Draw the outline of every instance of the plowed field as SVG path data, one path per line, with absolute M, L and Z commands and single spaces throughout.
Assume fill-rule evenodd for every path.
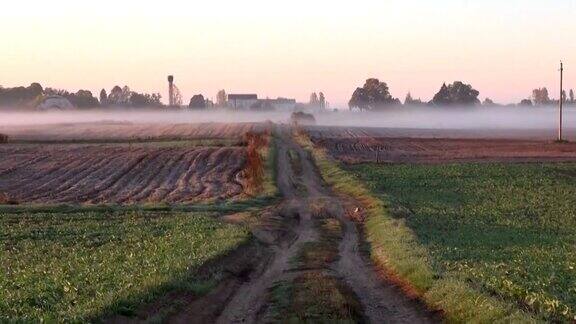
M 325 148 L 334 157 L 344 162 L 349 163 L 375 162 L 380 163 L 433 163 L 484 162 L 555 162 L 576 161 L 576 143 L 556 143 L 550 140 L 539 140 L 533 139 L 536 133 L 526 132 L 508 132 L 436 130 L 423 131 L 419 136 L 413 136 L 411 130 L 375 128 L 320 127 L 308 129 L 314 144 Z M 445 136 L 436 138 L 435 136 Z
M 103 144 L 101 145 L 87 144 L 47 145 L 17 144 L 0 146 L 0 191 L 8 194 L 10 198 L 18 202 L 47 203 L 119 203 L 126 204 L 148 202 L 165 202 L 169 203 L 186 202 L 214 198 L 233 198 L 242 195 L 244 190 L 242 172 L 246 159 L 246 151 L 244 147 L 192 147 L 178 143 L 158 145 L 153 143 L 132 145 Z

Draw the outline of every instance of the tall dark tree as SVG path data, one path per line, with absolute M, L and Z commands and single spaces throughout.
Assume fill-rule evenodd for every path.
M 227 98 L 225 90 L 221 89 L 223 90 L 218 91 L 217 95 L 216 96 L 216 103 L 217 107 L 225 107 L 227 102 Z
M 101 89 L 99 97 L 100 105 L 102 106 L 106 106 L 108 103 L 108 96 L 105 89 Z
M 122 104 L 121 99 L 122 101 L 122 88 L 117 85 L 113 87 L 108 97 L 108 104 L 113 105 L 118 105 Z
M 389 88 L 385 82 L 380 82 L 378 79 L 373 78 L 367 79 L 363 87 L 355 90 L 349 102 L 349 109 L 357 108 L 361 110 L 378 110 L 390 106 L 401 104 L 399 100 L 395 98 L 393 98 L 389 92 Z
M 129 102 L 131 106 L 136 107 L 144 108 L 151 107 L 161 107 L 162 105 L 160 100 L 161 98 L 160 94 L 156 93 L 152 94 L 142 94 L 132 91 Z
M 536 105 L 547 105 L 551 103 L 551 100 L 550 100 L 548 91 L 546 87 L 542 87 L 544 88 L 538 88 L 533 90 L 532 93 L 532 98 L 535 106 Z
M 478 98 L 479 94 L 477 90 L 473 89 L 471 85 L 465 84 L 460 81 L 455 81 L 453 84 L 447 85 L 444 83 L 434 97 L 433 96 L 432 103 L 436 106 L 469 106 L 481 104 Z
M 325 109 L 326 107 L 326 99 L 324 94 L 322 93 L 324 92 L 319 92 L 318 99 L 319 106 L 321 109 Z
M 70 94 L 66 96 L 65 96 L 71 103 L 77 107 L 82 108 L 91 108 L 98 107 L 99 105 L 99 101 L 92 95 L 91 91 L 87 90 L 79 90 L 74 94 Z
M 43 94 L 43 90 L 42 86 L 38 83 L 33 83 L 27 87 L 18 86 L 20 87 L 4 88 L 0 87 L 0 105 L 29 105 L 36 101 Z
M 309 104 L 312 106 L 316 106 L 315 107 L 319 105 L 319 100 L 318 96 L 316 92 L 313 92 L 310 96 Z
M 198 95 L 194 95 L 190 100 L 189 105 L 188 107 L 192 109 L 201 109 L 206 108 L 206 102 L 202 94 L 196 94 Z

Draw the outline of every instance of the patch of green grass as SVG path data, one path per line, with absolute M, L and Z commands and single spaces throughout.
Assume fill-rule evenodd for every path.
M 280 198 L 276 195 L 261 195 L 250 199 L 231 201 L 221 200 L 191 204 L 168 204 L 156 203 L 133 205 L 103 204 L 94 205 L 74 204 L 33 204 L 11 205 L 0 205 L 0 213 L 67 213 L 90 212 L 127 212 L 131 211 L 150 212 L 202 212 L 231 213 L 255 210 L 268 206 L 276 202 Z
M 0 214 L 0 321 L 87 321 L 114 313 L 132 315 L 140 304 L 149 302 L 171 290 L 183 290 L 198 294 L 206 293 L 215 283 L 215 278 L 196 278 L 193 271 L 201 265 L 222 256 L 249 240 L 250 234 L 245 227 L 221 223 L 209 214 L 201 213 L 175 213 L 131 211 L 125 212 L 37 213 Z
M 311 153 L 324 180 L 335 192 L 352 197 L 366 209 L 366 218 L 364 226 L 369 253 L 374 263 L 400 279 L 403 284 L 407 284 L 411 290 L 420 295 L 422 299 L 430 308 L 443 310 L 445 319 L 451 322 L 493 323 L 498 322 L 530 323 L 536 321 L 531 315 L 519 309 L 516 304 L 475 289 L 464 277 L 448 272 L 439 273 L 434 266 L 434 257 L 427 248 L 423 245 L 404 219 L 392 216 L 385 196 L 376 197 L 368 187 L 351 172 L 347 171 L 324 150 L 316 147 L 304 133 L 295 133 L 295 140 Z
M 481 289 L 497 294 L 513 302 L 518 303 L 548 320 L 573 320 L 576 313 L 576 240 L 576 164 L 464 164 L 458 165 L 424 166 L 404 165 L 393 166 L 361 165 L 349 167 L 371 190 L 392 203 L 392 210 L 397 210 L 396 217 L 403 220 L 415 233 L 419 242 L 430 251 L 432 263 L 436 272 L 457 274 Z
M 269 142 L 268 146 L 262 149 L 260 153 L 265 161 L 265 167 L 263 180 L 262 191 L 259 196 L 266 197 L 277 197 L 279 194 L 276 184 L 277 174 L 276 176 L 277 154 L 277 138 L 272 134 L 269 138 Z

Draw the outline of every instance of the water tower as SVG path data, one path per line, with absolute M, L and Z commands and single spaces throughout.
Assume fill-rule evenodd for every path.
M 169 75 L 167 79 L 168 79 L 169 87 L 169 106 L 173 106 L 175 105 L 174 90 L 174 85 L 173 83 L 174 79 L 173 75 Z

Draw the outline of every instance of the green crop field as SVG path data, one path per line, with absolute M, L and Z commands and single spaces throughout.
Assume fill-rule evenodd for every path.
M 395 217 L 405 218 L 407 224 L 430 253 L 432 265 L 438 273 L 461 275 L 474 287 L 489 294 L 496 294 L 512 303 L 529 310 L 546 320 L 572 321 L 576 312 L 576 164 L 475 164 L 422 166 L 414 165 L 382 165 L 367 164 L 346 167 L 368 185 L 371 190 L 389 203 Z
M 112 313 L 130 314 L 137 305 L 150 301 L 169 290 L 181 289 L 202 295 L 214 284 L 213 279 L 198 279 L 194 277 L 194 269 L 208 261 L 223 255 L 249 239 L 249 232 L 245 227 L 221 223 L 209 213 L 173 212 L 110 211 L 104 212 L 48 213 L 16 213 L 0 212 L 0 321 L 81 321 L 93 319 Z

